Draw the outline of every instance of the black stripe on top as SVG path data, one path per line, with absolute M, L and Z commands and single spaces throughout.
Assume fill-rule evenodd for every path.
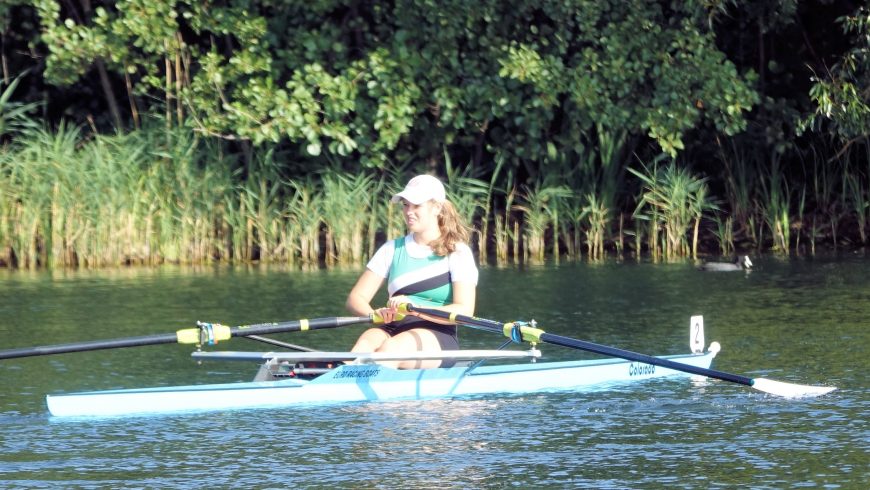
M 413 295 L 440 287 L 450 283 L 450 273 L 448 272 L 414 283 L 407 285 L 396 291 L 393 295 Z

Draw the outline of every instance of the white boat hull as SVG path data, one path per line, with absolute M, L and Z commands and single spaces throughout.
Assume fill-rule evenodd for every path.
M 375 364 L 357 364 L 343 365 L 312 380 L 292 379 L 283 380 L 100 391 L 53 395 L 46 396 L 49 412 L 56 417 L 98 417 L 214 410 L 227 410 L 354 402 L 438 398 L 475 395 L 525 393 L 544 391 L 589 391 L 611 385 L 667 376 L 692 376 L 685 373 L 657 366 L 618 359 L 593 360 L 457 367 L 420 370 L 398 370 Z M 662 357 L 671 361 L 709 369 L 716 351 L 703 354 Z

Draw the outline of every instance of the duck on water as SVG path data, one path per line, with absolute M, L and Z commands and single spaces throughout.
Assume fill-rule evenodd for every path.
M 738 256 L 734 262 L 708 262 L 701 265 L 698 269 L 705 271 L 732 271 L 751 270 L 753 264 L 748 255 L 741 255 L 743 256 Z

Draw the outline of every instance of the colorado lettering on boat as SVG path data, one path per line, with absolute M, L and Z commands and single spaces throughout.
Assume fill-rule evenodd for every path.
M 352 366 L 348 366 L 335 374 L 334 379 L 351 378 L 369 378 L 377 376 L 380 371 L 380 367 L 363 367 L 359 368 Z
M 631 363 L 629 366 L 629 376 L 636 376 L 654 374 L 655 372 L 655 366 L 653 365 L 638 363 Z

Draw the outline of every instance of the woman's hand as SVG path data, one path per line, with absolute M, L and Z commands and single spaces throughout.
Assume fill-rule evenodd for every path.
M 400 305 L 405 304 L 413 304 L 408 297 L 403 295 L 398 295 L 400 296 L 395 296 L 388 299 L 387 303 L 387 307 L 395 309 L 398 309 Z
M 400 313 L 399 310 L 400 306 L 405 304 L 409 305 L 413 305 L 413 303 L 408 296 L 401 295 L 390 298 L 387 303 L 388 307 L 392 308 L 396 311 L 399 316 L 396 320 L 401 320 L 405 316 L 420 316 L 417 312 L 402 310 Z
M 377 319 L 381 320 L 383 324 L 387 324 L 392 323 L 395 319 L 397 311 L 395 308 L 388 307 L 384 307 L 373 310 L 373 314 L 377 324 Z
M 373 314 L 382 319 L 384 323 L 390 323 L 401 320 L 404 317 L 409 315 L 418 316 L 418 313 L 412 312 L 398 311 L 401 304 L 413 304 L 407 296 L 400 295 L 388 299 L 386 307 L 375 309 Z

